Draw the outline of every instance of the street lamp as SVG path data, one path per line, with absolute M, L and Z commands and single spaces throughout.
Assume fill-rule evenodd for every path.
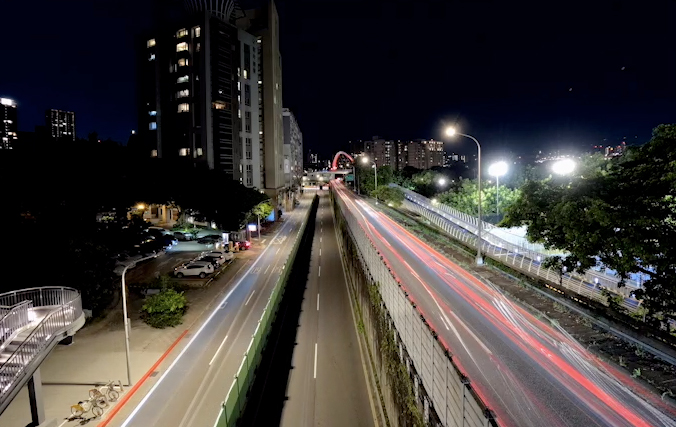
M 499 215 L 499 177 L 503 176 L 507 173 L 508 169 L 507 163 L 503 161 L 499 161 L 490 165 L 488 171 L 490 176 L 496 176 L 496 214 Z
M 156 257 L 156 255 L 152 255 L 140 259 L 131 264 L 128 265 L 123 269 L 121 277 L 122 277 L 121 282 L 123 305 L 124 326 L 125 334 L 125 344 L 126 356 L 127 374 L 128 382 L 127 386 L 131 386 L 131 378 L 130 355 L 129 327 L 127 309 L 126 286 L 125 278 L 128 267 L 129 268 L 136 265 L 141 262 Z
M 478 215 L 477 238 L 478 243 L 477 246 L 476 265 L 483 265 L 483 259 L 481 253 L 482 233 L 481 205 L 481 147 L 477 139 L 470 135 L 457 132 L 455 128 L 449 127 L 445 129 L 446 135 L 451 137 L 457 134 L 471 139 L 476 143 L 478 152 L 478 169 L 477 173 L 478 181 Z
M 567 175 L 573 172 L 576 166 L 575 160 L 569 158 L 565 158 L 557 161 L 552 165 L 552 169 L 554 173 L 561 175 Z
M 440 177 L 441 178 L 438 178 L 437 182 L 441 187 L 445 186 L 447 181 L 444 177 Z
M 373 166 L 374 170 L 375 184 L 375 188 L 373 189 L 377 190 L 377 166 L 375 162 L 376 161 L 371 161 L 367 156 L 363 156 L 362 159 L 362 163 L 366 164 L 371 163 Z M 376 195 L 376 204 L 378 204 L 377 192 Z

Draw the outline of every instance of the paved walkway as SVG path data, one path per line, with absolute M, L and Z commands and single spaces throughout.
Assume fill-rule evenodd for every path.
M 105 318 L 82 329 L 76 336 L 73 344 L 69 346 L 58 346 L 41 366 L 46 420 L 58 419 L 57 425 L 74 426 L 80 424 L 73 422 L 63 422 L 70 413 L 70 406 L 88 397 L 88 390 L 96 383 L 102 383 L 112 380 L 121 380 L 126 384 L 126 365 L 122 307 L 119 303 Z M 237 275 L 253 262 L 267 245 L 266 234 L 271 235 L 279 224 L 274 224 L 260 240 L 253 239 L 252 249 L 238 253 L 234 262 L 224 270 L 219 279 L 206 288 L 186 290 L 189 306 L 182 325 L 161 330 L 152 328 L 140 320 L 140 309 L 144 301 L 136 299 L 130 303 L 129 315 L 131 320 L 130 337 L 132 376 L 133 383 L 141 379 L 177 340 L 176 349 L 169 354 L 167 361 L 176 356 L 185 342 L 185 332 L 203 320 L 203 315 L 208 315 L 211 304 L 220 299 Z M 25 387 L 0 417 L 0 427 L 25 427 L 31 420 L 27 389 Z

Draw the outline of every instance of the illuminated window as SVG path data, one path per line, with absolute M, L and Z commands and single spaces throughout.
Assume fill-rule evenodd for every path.
M 200 47 L 201 47 L 200 43 L 197 43 L 196 46 L 196 51 L 199 52 L 200 52 Z
M 155 122 L 150 122 L 149 125 L 149 130 L 156 130 L 157 128 L 157 123 Z
M 188 50 L 188 46 L 187 42 L 180 42 L 182 43 L 178 43 L 176 47 L 176 52 L 186 51 Z
M 157 114 L 157 112 L 155 111 L 149 111 L 149 115 L 152 116 L 156 116 Z
M 203 152 L 203 149 L 201 147 L 197 147 L 199 148 L 196 148 L 196 155 L 198 156 L 202 156 Z
M 246 79 L 248 79 L 248 70 L 244 69 L 246 70 L 243 70 L 243 77 Z
M 181 83 L 188 82 L 189 80 L 189 76 L 187 75 L 180 77 L 177 79 L 177 83 Z
M 158 157 L 158 150 L 154 149 L 152 150 L 151 151 L 151 157 Z
M 201 29 L 198 25 L 197 27 L 194 27 L 193 30 L 194 37 L 200 37 L 201 33 Z
M 186 58 L 180 58 L 178 61 L 178 66 L 188 66 L 189 64 L 189 60 Z
M 238 109 L 238 118 L 242 119 L 241 118 L 241 109 Z
M 147 41 L 147 46 L 148 48 L 152 47 L 156 45 L 156 43 L 155 39 L 151 39 Z
M 182 103 L 178 105 L 178 112 L 180 113 L 184 112 L 188 112 L 189 110 L 189 104 L 187 103 Z
M 176 95 L 177 98 L 182 98 L 189 97 L 189 90 L 187 89 L 179 91 L 178 91 Z
M 190 150 L 189 148 L 181 148 L 179 151 L 179 156 L 187 156 L 189 154 Z
M 180 38 L 188 35 L 188 31 L 185 29 L 180 29 L 177 33 L 177 38 Z
M 150 61 L 156 60 L 155 59 L 155 55 L 153 52 L 151 55 L 150 53 L 149 60 Z

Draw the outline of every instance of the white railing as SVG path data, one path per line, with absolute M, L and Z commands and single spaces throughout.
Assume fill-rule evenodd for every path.
M 625 287 L 618 288 L 617 282 L 604 277 L 599 278 L 589 273 L 584 275 L 570 274 L 564 274 L 562 278 L 558 272 L 551 268 L 542 267 L 542 258 L 531 259 L 532 253 L 528 251 L 519 252 L 517 248 L 500 246 L 482 239 L 481 251 L 484 255 L 524 273 L 531 276 L 536 276 L 557 284 L 579 295 L 604 303 L 607 299 L 603 292 L 604 288 L 616 293 L 624 298 L 621 305 L 629 311 L 636 311 L 639 305 L 638 301 L 630 295 L 631 290 Z M 405 199 L 404 207 L 421 215 L 440 228 L 453 238 L 475 249 L 477 245 L 477 238 L 475 234 L 456 224 L 446 218 L 419 204 Z M 587 280 L 590 275 L 593 280 Z
M 431 405 L 444 426 L 466 427 L 471 426 L 494 426 L 498 425 L 492 414 L 473 389 L 470 381 L 453 362 L 453 357 L 449 355 L 450 350 L 437 340 L 423 319 L 422 315 L 403 290 L 382 257 L 375 244 L 370 238 L 357 218 L 351 214 L 337 191 L 335 198 L 348 226 L 348 230 L 357 248 L 362 266 L 373 284 L 377 284 L 381 296 L 407 354 L 412 363 L 416 373 L 416 381 L 420 381 L 429 399 L 425 398 L 423 402 L 425 410 Z
M 14 304 L 24 301 L 31 301 L 33 305 L 32 310 L 43 308 L 45 315 L 20 344 L 0 363 L 0 403 L 2 403 L 12 390 L 13 386 L 25 375 L 26 369 L 36 356 L 40 354 L 56 340 L 64 339 L 62 335 L 78 319 L 82 316 L 81 294 L 75 289 L 62 287 L 44 287 L 15 291 L 0 295 L 0 303 L 7 304 Z
M 33 306 L 32 301 L 27 300 L 15 304 L 11 306 L 0 306 L 0 351 L 5 347 L 7 342 L 11 340 L 16 334 L 31 322 L 31 317 L 29 313 Z

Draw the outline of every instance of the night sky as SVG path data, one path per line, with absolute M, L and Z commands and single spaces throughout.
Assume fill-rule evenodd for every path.
M 655 124 L 676 122 L 676 0 L 609 1 L 418 1 L 277 0 L 280 16 L 285 106 L 294 110 L 304 136 L 305 147 L 329 155 L 352 139 L 368 139 L 376 134 L 389 139 L 430 138 L 446 140 L 441 132 L 444 122 L 458 122 L 462 131 L 476 136 L 487 153 L 587 146 L 603 143 L 645 142 Z M 13 97 L 19 104 L 19 130 L 31 130 L 42 122 L 45 108 L 69 109 L 77 113 L 78 136 L 85 137 L 90 130 L 125 143 L 131 129 L 136 129 L 134 36 L 152 26 L 155 20 L 151 0 L 83 0 L 53 1 L 35 0 L 28 2 L 11 1 L 3 4 L 5 42 L 0 48 L 0 96 Z M 457 140 L 447 146 L 448 151 L 472 152 L 471 140 Z

